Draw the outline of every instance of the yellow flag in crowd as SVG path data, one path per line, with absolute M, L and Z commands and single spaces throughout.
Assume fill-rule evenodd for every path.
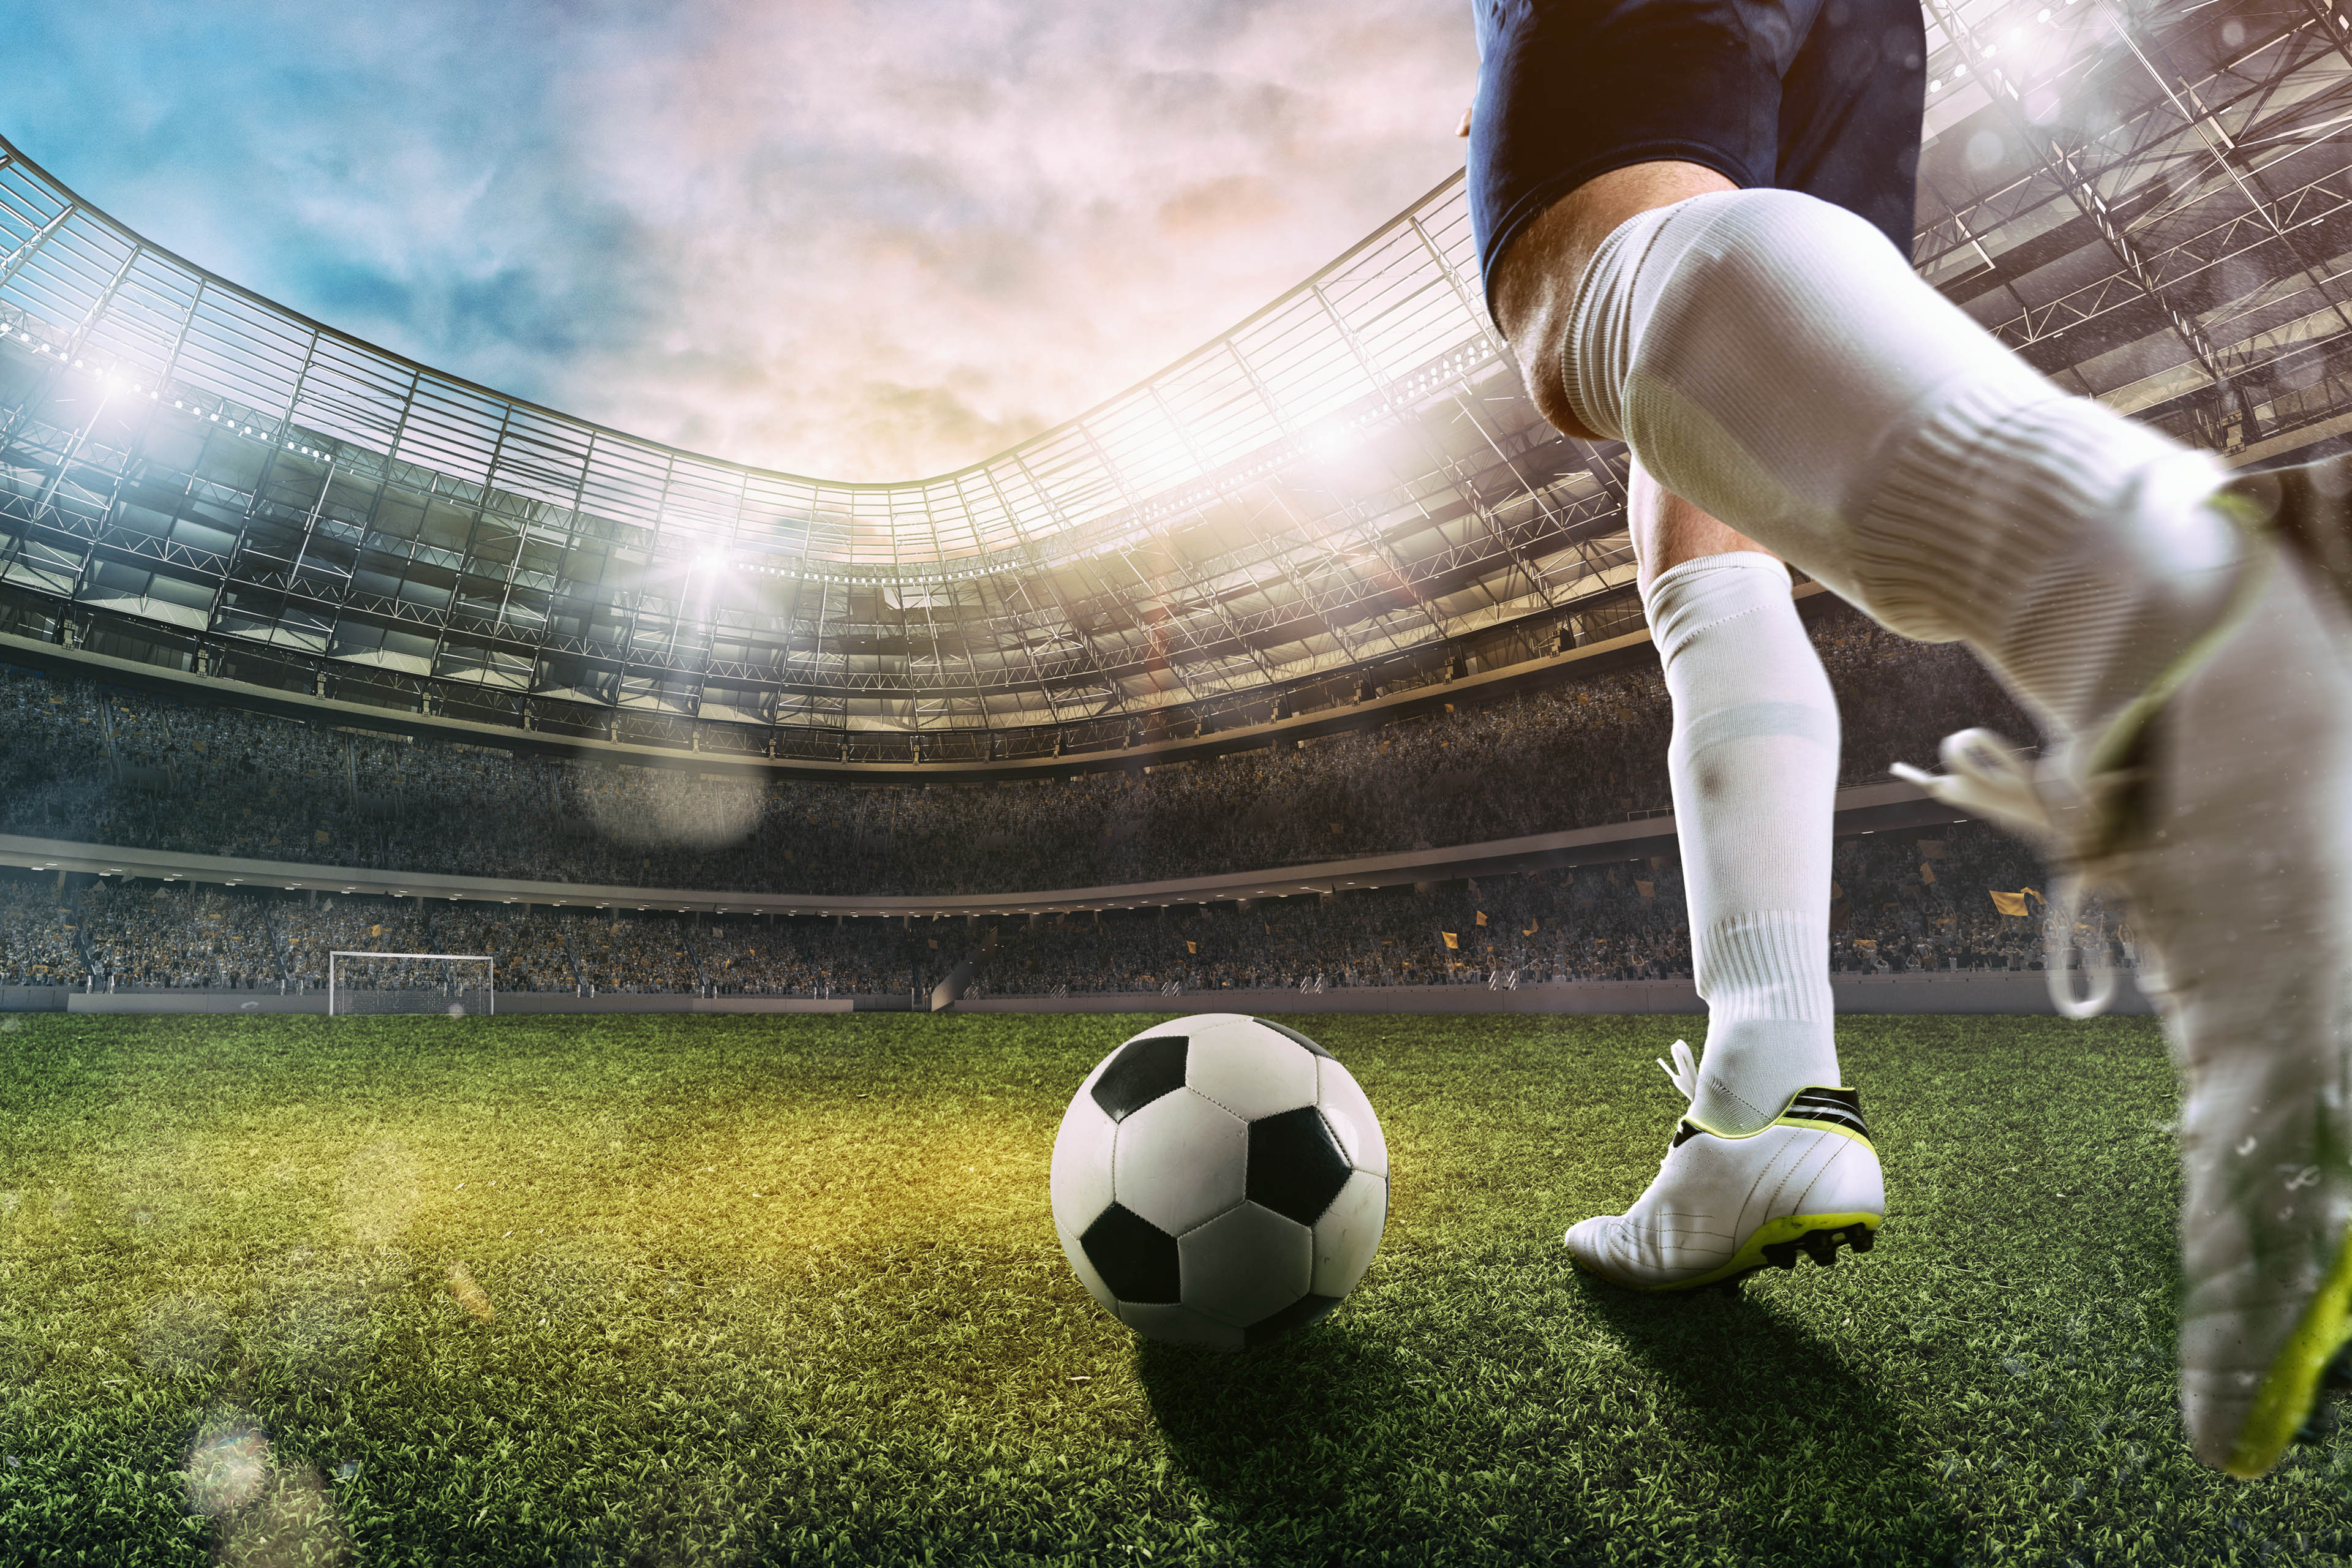
M 1920 864 L 1919 870 L 1923 882 L 1931 885 L 1937 882 L 1937 876 L 1932 864 L 1924 859 Z
M 1487 918 L 1484 910 L 1475 912 L 1475 921 L 1477 926 L 1484 927 L 1487 924 Z
M 1197 954 L 1197 942 L 1188 940 L 1185 944 L 1189 953 Z
M 1457 933 L 1450 931 L 1441 931 L 1446 949 L 1456 950 L 1459 945 Z
M 1644 879 L 1636 879 L 1635 886 L 1638 896 L 1644 900 L 1654 899 L 1654 882 Z
M 2042 900 L 2042 894 L 2029 887 L 2013 893 L 1989 889 L 1990 895 L 1997 910 L 2005 916 L 2022 917 L 2029 913 L 2026 900 L 2030 897 L 2037 900 Z
M 1521 934 L 1526 935 L 1532 935 L 1538 932 L 1539 926 L 1539 918 L 1530 916 L 1530 925 L 1523 931 Z

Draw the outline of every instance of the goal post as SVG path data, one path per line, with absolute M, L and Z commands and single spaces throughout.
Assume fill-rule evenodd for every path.
M 439 1013 L 454 1016 L 495 1014 L 494 962 L 490 955 L 338 951 L 330 952 L 327 976 L 327 1010 L 330 1016 L 389 1013 Z

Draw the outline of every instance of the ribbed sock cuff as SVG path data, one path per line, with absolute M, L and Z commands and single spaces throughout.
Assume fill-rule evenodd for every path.
M 1780 1021 L 1829 1025 L 1834 1017 L 1834 1004 L 1827 970 L 1826 927 L 1796 911 L 1776 910 L 1738 914 L 1710 923 L 1700 935 L 1696 966 L 1700 995 L 1708 1003 L 1711 1023 Z

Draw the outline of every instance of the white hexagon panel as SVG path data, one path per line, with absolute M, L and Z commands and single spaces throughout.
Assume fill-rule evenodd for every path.
M 1139 1332 L 1172 1342 L 1233 1349 L 1264 1343 L 1329 1312 L 1356 1287 L 1372 1259 L 1386 1214 L 1386 1146 L 1367 1097 L 1328 1052 L 1293 1027 L 1236 1015 L 1208 1015 L 1160 1025 L 1124 1043 L 1084 1079 L 1056 1136 L 1049 1183 L 1057 1237 L 1087 1291 Z
M 1082 1230 L 1112 1201 L 1114 1138 L 1118 1127 L 1088 1093 L 1081 1091 L 1068 1106 L 1054 1147 L 1048 1184 L 1056 1226 L 1075 1235 Z
M 1389 1173 L 1384 1136 L 1367 1096 L 1345 1067 L 1328 1055 L 1318 1061 L 1318 1101 L 1354 1167 L 1385 1178 Z
M 1169 1343 L 1198 1345 L 1223 1351 L 1236 1351 L 1245 1347 L 1244 1331 L 1183 1306 L 1122 1303 L 1114 1315 L 1139 1333 Z
M 1119 1305 L 1118 1298 L 1102 1279 L 1087 1252 L 1078 1236 L 1056 1224 L 1056 1236 L 1074 1271 L 1089 1294 L 1101 1305 L 1116 1313 Z
M 1387 1200 L 1387 1179 L 1357 1170 L 1313 1227 L 1313 1267 L 1309 1289 L 1316 1294 L 1340 1300 L 1350 1294 L 1370 1266 L 1383 1232 Z
M 1186 1089 L 1179 1089 L 1125 1118 L 1118 1127 L 1114 1152 L 1112 1194 L 1113 1200 L 1172 1235 L 1179 1235 L 1238 1205 L 1244 1195 L 1249 1124 L 1224 1109 Z
M 1178 1237 L 1183 1305 L 1244 1329 L 1295 1303 L 1308 1289 L 1313 1271 L 1313 1233 L 1307 1226 L 1252 1203 L 1245 1203 Z
M 1255 1019 L 1239 1016 L 1216 1016 L 1216 1023 L 1192 1034 L 1186 1064 L 1186 1086 L 1246 1121 L 1313 1104 L 1317 1097 L 1316 1055 L 1278 1035 L 1269 1041 L 1267 1029 Z

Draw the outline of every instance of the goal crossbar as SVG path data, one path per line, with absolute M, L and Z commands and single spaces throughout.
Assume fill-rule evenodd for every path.
M 495 1014 L 495 960 L 490 954 L 398 952 L 367 950 L 331 950 L 329 954 L 327 998 L 327 1010 L 330 1016 L 335 1016 L 338 962 L 344 960 L 395 960 L 464 963 L 482 963 L 485 966 L 483 989 L 486 1013 Z

